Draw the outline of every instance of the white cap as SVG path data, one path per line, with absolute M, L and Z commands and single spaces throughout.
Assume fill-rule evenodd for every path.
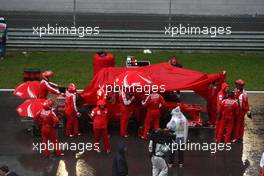
M 0 17 L 0 20 L 5 20 L 4 17 Z

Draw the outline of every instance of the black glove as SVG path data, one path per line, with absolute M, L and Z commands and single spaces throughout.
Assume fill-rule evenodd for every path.
M 65 93 L 66 91 L 66 87 L 60 87 L 58 88 L 60 93 Z

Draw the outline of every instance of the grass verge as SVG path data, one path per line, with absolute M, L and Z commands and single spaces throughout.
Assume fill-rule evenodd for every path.
M 81 51 L 54 51 L 44 52 L 36 51 L 28 52 L 24 54 L 20 51 L 13 51 L 8 53 L 7 57 L 3 60 L 0 61 L 0 88 L 15 88 L 18 84 L 22 82 L 22 75 L 24 67 L 37 67 L 43 70 L 50 69 L 55 72 L 55 77 L 51 80 L 61 85 L 66 85 L 72 82 L 77 84 L 78 88 L 85 88 L 91 80 L 92 76 L 92 72 L 93 52 Z M 226 69 L 228 73 L 228 82 L 232 84 L 233 81 L 239 78 L 245 79 L 247 83 L 246 88 L 249 90 L 264 90 L 264 53 L 184 53 L 180 53 L 169 51 L 154 52 L 151 54 L 144 54 L 138 51 L 133 51 L 127 52 L 113 52 L 116 57 L 116 66 L 124 66 L 127 54 L 136 56 L 139 60 L 144 59 L 150 60 L 152 64 L 166 61 L 174 55 L 178 58 L 185 68 L 187 68 L 207 73 L 216 73 Z

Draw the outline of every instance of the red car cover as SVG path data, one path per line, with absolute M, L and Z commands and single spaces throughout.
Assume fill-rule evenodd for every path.
M 216 81 L 221 79 L 221 74 L 208 74 L 183 68 L 174 67 L 166 62 L 165 63 L 153 64 L 153 65 L 134 68 L 120 67 L 110 67 L 101 69 L 94 77 L 90 84 L 89 84 L 81 94 L 84 99 L 84 103 L 90 105 L 95 105 L 97 100 L 96 93 L 99 87 L 108 84 L 113 84 L 118 76 L 122 73 L 128 71 L 135 71 L 142 72 L 142 74 L 149 76 L 154 84 L 158 86 L 165 85 L 166 91 L 175 90 L 193 90 L 200 95 L 207 98 L 208 92 L 208 86 L 210 82 Z
M 43 110 L 43 104 L 45 100 L 46 99 L 27 99 L 29 100 L 25 100 L 22 104 L 17 107 L 16 111 L 18 112 L 19 116 L 27 118 L 29 117 L 34 118 Z
M 25 82 L 21 84 L 17 87 L 16 88 L 13 93 L 13 95 L 14 95 L 20 98 L 38 98 L 39 96 L 40 86 L 40 82 L 38 81 L 29 81 Z

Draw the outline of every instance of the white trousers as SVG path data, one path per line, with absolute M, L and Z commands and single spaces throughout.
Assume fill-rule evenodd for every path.
M 168 176 L 168 167 L 166 162 L 162 157 L 158 157 L 154 156 L 151 158 L 152 166 L 152 176 Z

